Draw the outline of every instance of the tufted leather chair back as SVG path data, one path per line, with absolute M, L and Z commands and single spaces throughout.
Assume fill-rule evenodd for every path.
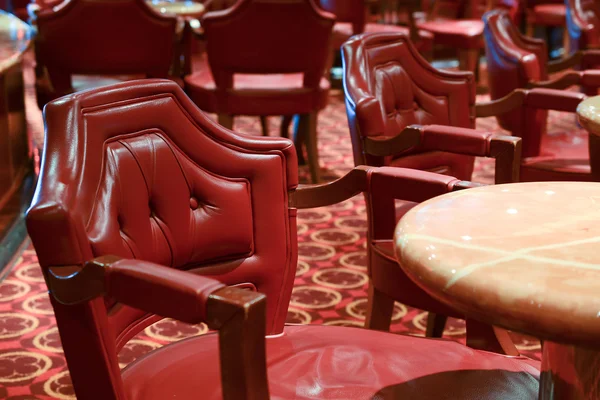
M 418 52 L 406 35 L 394 33 L 365 34 L 354 37 L 343 46 L 344 76 L 344 84 L 347 112 L 352 140 L 355 164 L 384 165 L 390 161 L 364 153 L 363 141 L 364 137 L 394 137 L 406 127 L 413 124 L 438 124 L 470 128 L 474 128 L 474 119 L 471 115 L 471 108 L 475 102 L 475 83 L 471 73 L 440 71 L 431 66 Z
M 570 40 L 570 51 L 574 52 L 578 50 L 595 49 L 600 48 L 600 6 L 596 0 L 565 0 L 566 10 L 566 23 Z
M 367 10 L 365 0 L 319 0 L 320 7 L 336 16 L 336 22 L 352 23 L 354 34 L 363 33 L 366 24 L 367 14 Z
M 316 90 L 324 73 L 331 48 L 331 34 L 334 21 L 334 16 L 319 9 L 312 0 L 241 0 L 232 7 L 221 11 L 207 13 L 202 20 L 207 40 L 207 53 L 210 66 L 217 88 L 224 92 L 232 87 L 234 74 L 264 74 L 303 73 L 305 86 Z
M 152 10 L 144 0 L 70 0 L 55 8 L 42 10 L 37 17 L 38 34 L 35 41 L 36 61 L 46 68 L 55 92 L 65 94 L 71 92 L 71 75 L 75 74 L 94 75 L 139 74 L 151 77 L 167 77 L 174 56 L 177 18 L 160 15 Z
M 283 138 L 241 136 L 223 128 L 212 121 L 192 103 L 176 83 L 162 79 L 128 82 L 97 90 L 80 92 L 49 103 L 45 108 L 46 138 L 40 176 L 33 203 L 27 215 L 27 227 L 44 273 L 52 266 L 64 266 L 65 271 L 75 270 L 94 257 L 108 254 L 151 261 L 175 268 L 213 276 L 225 283 L 255 289 L 267 295 L 267 334 L 277 334 L 283 329 L 297 263 L 296 210 L 288 208 L 288 191 L 297 187 L 297 161 L 293 143 Z M 52 300 L 68 362 L 82 362 L 120 374 L 117 359 L 106 361 L 106 354 L 114 354 L 136 333 L 159 318 L 105 299 L 97 298 L 86 303 L 70 306 Z
M 507 95 L 517 88 L 526 88 L 529 82 L 548 80 L 546 66 L 548 62 L 546 43 L 542 40 L 525 37 L 520 32 L 506 11 L 494 10 L 484 14 L 484 35 L 488 74 L 488 82 L 491 99 L 499 99 Z M 523 138 L 523 156 L 535 156 L 529 149 L 529 142 L 537 142 L 536 138 L 542 136 L 546 130 L 547 111 L 542 110 L 528 113 L 529 132 Z M 516 134 L 522 131 L 524 114 L 518 109 L 498 116 L 497 120 L 502 127 Z

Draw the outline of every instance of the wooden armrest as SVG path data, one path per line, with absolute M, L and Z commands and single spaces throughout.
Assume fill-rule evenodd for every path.
M 357 166 L 347 174 L 332 182 L 316 185 L 300 185 L 297 189 L 290 191 L 288 203 L 290 207 L 302 209 L 305 208 L 313 208 L 325 206 L 341 202 L 367 190 L 367 180 L 368 172 L 375 167 L 363 166 Z
M 460 154 L 484 157 L 491 157 L 496 159 L 496 183 L 506 183 L 518 181 L 520 168 L 521 148 L 521 139 L 514 137 L 465 128 L 439 125 L 429 125 L 423 126 L 413 125 L 406 128 L 397 136 L 387 139 L 365 138 L 365 152 L 378 156 L 390 156 L 397 155 L 411 147 L 419 145 L 419 149 L 443 151 Z
M 528 91 L 524 89 L 518 89 L 499 99 L 475 104 L 475 114 L 477 118 L 482 118 L 500 115 L 515 109 L 523 105 Z
M 584 53 L 583 51 L 577 51 L 559 60 L 553 61 L 548 62 L 547 67 L 547 72 L 550 74 L 563 71 L 564 70 L 576 67 L 580 65 L 582 61 Z
M 476 117 L 485 117 L 496 116 L 513 110 L 519 107 L 527 106 L 533 108 L 560 111 L 575 112 L 578 104 L 587 97 L 583 94 L 574 92 L 543 88 L 535 88 L 533 89 L 517 89 L 501 99 L 476 104 L 475 109 Z
M 580 85 L 586 88 L 592 88 L 597 89 L 600 85 L 600 70 L 587 70 L 583 71 L 570 71 L 557 78 L 558 79 L 536 82 L 530 82 L 527 88 L 565 89 L 575 85 Z
M 123 259 L 113 256 L 102 256 L 86 263 L 82 269 L 75 267 L 53 267 L 49 269 L 48 282 L 51 293 L 56 300 L 64 304 L 74 304 L 90 300 L 96 297 L 106 295 L 124 304 L 163 316 L 190 323 L 206 322 L 210 328 L 219 330 L 219 340 L 223 396 L 225 400 L 244 399 L 269 399 L 266 369 L 265 339 L 266 327 L 266 295 L 242 289 L 229 287 L 214 279 L 140 260 Z
M 464 189 L 476 186 L 470 182 L 461 181 L 454 177 L 430 172 L 412 169 L 396 167 L 379 167 L 372 170 L 370 175 L 368 193 L 372 200 L 374 205 L 380 202 L 384 202 L 389 198 L 419 203 L 440 195 L 456 190 Z

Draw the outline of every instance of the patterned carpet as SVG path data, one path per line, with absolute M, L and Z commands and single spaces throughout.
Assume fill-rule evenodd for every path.
M 339 205 L 298 212 L 299 258 L 295 286 L 288 316 L 288 322 L 312 324 L 363 326 L 367 301 L 366 292 L 367 284 L 365 246 L 365 206 L 361 197 L 356 197 Z M 50 399 L 74 399 L 73 392 L 45 284 L 33 249 L 29 247 L 14 260 L 11 271 L 0 285 L 0 398 L 15 400 Z M 348 171 L 353 165 L 345 111 L 340 92 L 333 92 L 329 107 L 319 116 L 319 145 L 324 176 L 332 178 Z M 118 356 L 123 367 L 145 353 L 168 343 L 208 331 L 204 325 L 189 326 L 166 319 L 149 327 L 128 343 Z M 547 139 L 553 147 L 564 149 L 585 146 L 585 134 L 576 128 L 573 117 L 552 112 Z M 426 319 L 424 312 L 397 304 L 394 315 L 393 332 L 423 336 Z M 39 139 L 43 135 L 41 114 L 37 108 L 30 84 L 27 99 L 29 124 L 33 134 Z M 519 348 L 527 356 L 538 358 L 540 347 L 537 341 L 518 335 L 514 335 Z M 481 182 L 490 182 L 493 172 L 493 164 L 488 160 L 478 160 L 474 180 Z M 464 322 L 450 319 L 445 334 L 447 338 L 464 341 Z M 258 121 L 250 118 L 238 118 L 234 129 L 251 134 L 260 133 Z M 477 121 L 479 129 L 498 130 L 494 118 Z M 271 118 L 272 133 L 278 132 L 276 118 Z M 301 169 L 302 179 L 307 180 L 307 170 Z M 27 81 L 31 83 L 31 71 L 27 71 Z

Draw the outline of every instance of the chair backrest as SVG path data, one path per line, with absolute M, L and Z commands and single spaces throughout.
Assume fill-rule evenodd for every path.
M 566 10 L 566 24 L 570 43 L 569 48 L 572 53 L 578 50 L 595 49 L 600 48 L 600 5 L 595 0 L 565 0 Z
M 296 213 L 288 208 L 288 192 L 297 186 L 297 161 L 293 144 L 288 139 L 242 136 L 222 128 L 197 108 L 176 83 L 164 80 L 130 81 L 107 88 L 81 92 L 48 103 L 45 110 L 46 136 L 41 171 L 33 203 L 27 215 L 27 227 L 44 272 L 55 265 L 75 269 L 95 257 L 108 254 L 151 261 L 175 268 L 214 276 L 225 284 L 249 287 L 267 295 L 267 334 L 278 334 L 283 328 L 297 264 Z M 120 376 L 116 353 L 131 337 L 158 318 L 102 297 L 72 307 L 52 301 L 60 334 L 75 385 L 98 385 L 97 376 Z M 89 374 L 90 368 L 98 368 L 98 374 Z
M 41 10 L 37 18 L 38 34 L 35 41 L 36 61 L 46 68 L 56 93 L 69 93 L 71 88 L 71 74 L 102 74 L 106 75 L 119 74 L 141 74 L 149 77 L 166 78 L 174 58 L 177 20 L 174 16 L 164 16 L 153 11 L 144 0 L 70 0 L 52 9 Z
M 320 7 L 325 10 L 335 15 L 337 22 L 351 23 L 353 27 L 353 33 L 358 34 L 364 32 L 367 19 L 367 13 L 368 11 L 364 0 L 319 0 Z
M 344 85 L 346 106 L 352 141 L 355 165 L 364 164 L 378 166 L 387 164 L 386 160 L 365 153 L 363 143 L 364 137 L 393 137 L 400 133 L 404 127 L 414 124 L 436 124 L 470 128 L 474 128 L 474 119 L 471 114 L 471 109 L 475 103 L 475 82 L 472 74 L 467 72 L 452 72 L 439 70 L 431 66 L 418 52 L 407 36 L 396 33 L 369 34 L 358 35 L 347 42 L 342 48 L 344 68 Z
M 318 88 L 326 67 L 331 48 L 331 35 L 334 22 L 334 16 L 319 9 L 312 0 L 241 0 L 232 7 L 222 11 L 206 13 L 202 20 L 207 42 L 207 54 L 211 70 L 218 90 L 225 91 L 233 86 L 233 74 L 263 74 L 304 73 L 304 87 Z
M 548 80 L 547 67 L 548 60 L 547 53 L 547 46 L 545 41 L 527 37 L 521 34 L 508 13 L 502 10 L 494 10 L 485 14 L 483 18 L 484 24 L 484 38 L 488 72 L 488 83 L 491 99 L 499 99 L 519 88 L 526 88 L 529 82 Z M 518 109 L 501 115 L 497 116 L 498 123 L 505 129 L 513 131 L 523 126 L 523 115 Z M 541 135 L 546 129 L 547 111 L 541 110 L 527 116 L 537 121 L 534 125 Z

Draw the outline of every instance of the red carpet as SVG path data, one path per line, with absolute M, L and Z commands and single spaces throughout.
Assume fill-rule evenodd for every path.
M 336 206 L 299 212 L 298 222 L 299 246 L 299 260 L 294 291 L 288 317 L 288 322 L 334 325 L 362 326 L 365 314 L 367 285 L 365 247 L 365 208 L 361 196 Z M 74 399 L 73 393 L 47 292 L 34 251 L 30 247 L 16 259 L 10 273 L 0 285 L 0 398 L 16 400 L 49 399 Z M 325 177 L 339 176 L 353 167 L 345 110 L 339 91 L 332 95 L 330 106 L 319 117 L 319 141 L 321 165 L 325 167 Z M 148 328 L 129 343 L 119 355 L 123 367 L 143 354 L 166 343 L 206 332 L 206 326 L 189 326 L 165 320 Z M 548 138 L 557 149 L 579 147 L 586 141 L 584 133 L 576 128 L 573 117 L 552 113 Z M 424 312 L 397 304 L 392 331 L 420 336 L 424 333 L 426 317 Z M 28 99 L 30 127 L 38 137 L 43 134 L 41 130 L 41 115 L 31 94 Z M 539 357 L 539 342 L 515 334 L 518 346 L 525 355 Z M 493 162 L 478 160 L 474 180 L 488 183 L 493 175 Z M 445 333 L 446 338 L 464 340 L 464 322 L 451 319 Z M 260 133 L 258 121 L 250 118 L 236 119 L 235 129 L 248 133 Z M 498 129 L 494 119 L 477 121 L 480 129 Z M 272 117 L 272 133 L 278 132 Z M 307 171 L 302 168 L 301 174 L 306 181 Z

